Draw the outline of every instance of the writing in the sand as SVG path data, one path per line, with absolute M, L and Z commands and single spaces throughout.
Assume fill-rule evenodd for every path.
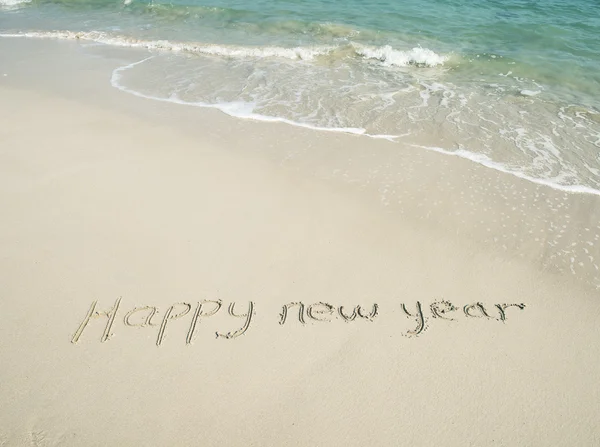
M 72 343 L 78 343 L 93 320 L 104 320 L 104 330 L 99 341 L 106 342 L 112 337 L 118 312 L 122 315 L 122 322 L 125 327 L 136 328 L 147 328 L 155 331 L 155 344 L 161 346 L 166 335 L 173 324 L 184 325 L 178 328 L 178 333 L 185 333 L 185 343 L 189 346 L 193 341 L 200 323 L 219 315 L 225 315 L 227 322 L 222 330 L 214 332 L 216 338 L 232 340 L 247 333 L 256 314 L 256 305 L 251 300 L 242 304 L 233 301 L 226 306 L 221 300 L 203 300 L 194 304 L 183 302 L 173 304 L 165 309 L 149 305 L 131 308 L 123 314 L 122 298 L 118 298 L 111 308 L 101 309 L 97 301 L 93 301 L 86 314 L 71 339 Z M 480 302 L 471 303 L 458 307 L 446 300 L 432 302 L 428 307 L 417 300 L 415 304 L 398 303 L 397 312 L 389 312 L 390 315 L 399 314 L 405 325 L 409 324 L 409 328 L 403 327 L 401 334 L 410 337 L 416 337 L 422 334 L 434 320 L 458 321 L 460 319 L 481 319 L 505 323 L 510 309 L 523 310 L 527 306 L 522 303 L 484 305 Z M 335 320 L 348 324 L 374 323 L 380 315 L 380 307 L 377 303 L 367 306 L 357 305 L 353 307 L 337 306 L 324 302 L 309 303 L 291 302 L 281 306 L 277 318 L 279 326 L 300 325 L 329 323 Z

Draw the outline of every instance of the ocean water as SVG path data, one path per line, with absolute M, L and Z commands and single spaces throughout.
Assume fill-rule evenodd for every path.
M 91 44 L 139 47 L 146 50 L 136 63 L 116 69 L 109 81 L 117 88 L 133 94 L 189 106 L 214 107 L 236 117 L 275 121 L 327 131 L 348 132 L 398 143 L 398 151 L 406 144 L 467 158 L 484 166 L 567 191 L 600 195 L 600 2 L 596 0 L 254 0 L 177 0 L 173 1 L 107 0 L 0 0 L 0 34 L 5 38 L 29 37 L 36 38 L 75 39 Z

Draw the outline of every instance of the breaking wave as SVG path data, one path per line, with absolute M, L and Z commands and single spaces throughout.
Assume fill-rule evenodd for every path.
M 394 49 L 388 45 L 381 47 L 371 47 L 355 44 L 353 45 L 357 54 L 367 59 L 371 59 L 379 61 L 384 65 L 389 66 L 406 66 L 411 65 L 433 67 L 443 64 L 448 61 L 449 57 L 445 55 L 440 55 L 427 48 L 416 47 L 408 51 L 402 51 Z
M 0 0 L 0 7 L 16 7 L 20 5 L 26 4 L 31 2 L 31 0 Z
M 84 32 L 62 31 L 46 31 L 42 32 L 28 32 L 8 34 L 0 34 L 1 37 L 21 37 L 47 39 L 78 40 L 83 40 L 115 46 L 137 48 L 160 51 L 183 52 L 192 54 L 220 56 L 234 58 L 283 58 L 293 60 L 312 60 L 320 56 L 340 54 L 340 57 L 346 57 L 349 48 L 355 56 L 368 60 L 376 60 L 385 66 L 422 66 L 433 67 L 442 65 L 450 58 L 445 55 L 440 55 L 429 49 L 417 47 L 407 51 L 397 50 L 389 46 L 377 47 L 370 47 L 350 42 L 350 43 L 338 46 L 329 45 L 286 48 L 274 46 L 241 46 L 199 43 L 195 42 L 180 42 L 165 40 L 144 40 L 118 35 L 95 31 Z M 0 0 L 1 1 L 20 1 L 18 0 Z

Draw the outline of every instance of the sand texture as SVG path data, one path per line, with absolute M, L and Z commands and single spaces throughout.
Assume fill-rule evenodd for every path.
M 78 44 L 1 40 L 0 45 L 0 336 L 0 446 L 574 446 L 600 446 L 600 304 L 597 273 L 600 197 L 559 192 L 453 157 L 359 136 L 315 132 L 285 125 L 236 120 L 216 111 L 157 102 L 129 95 L 110 86 L 111 70 L 144 57 L 144 52 L 119 51 L 101 58 L 84 57 Z

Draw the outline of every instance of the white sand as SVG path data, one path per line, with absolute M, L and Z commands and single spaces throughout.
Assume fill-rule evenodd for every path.
M 491 242 L 510 233 L 493 216 L 516 220 L 515 227 L 550 232 L 565 216 L 546 210 L 544 203 L 560 202 L 572 214 L 564 239 L 577 240 L 595 257 L 599 246 L 593 244 L 599 207 L 596 198 L 563 195 L 456 159 L 405 148 L 401 160 L 396 146 L 349 136 L 332 136 L 284 126 L 237 121 L 214 112 L 155 103 L 118 92 L 105 84 L 109 74 L 88 61 L 89 71 L 64 71 L 65 63 L 44 69 L 45 79 L 29 68 L 42 61 L 57 44 L 23 44 L 30 53 L 7 56 L 1 70 L 9 73 L 0 85 L 0 302 L 3 317 L 0 329 L 0 445 L 104 446 L 109 445 L 345 446 L 386 445 L 449 446 L 591 446 L 600 444 L 600 306 L 593 267 L 574 275 L 556 259 L 547 239 L 536 242 L 523 231 L 502 245 Z M 104 312 L 121 300 L 106 342 L 101 342 L 109 318 L 92 319 L 72 343 L 93 301 Z M 223 305 L 213 317 L 200 318 L 190 344 L 186 344 L 197 302 L 220 299 Z M 376 302 L 379 315 L 346 322 L 338 315 L 340 305 L 348 315 L 357 304 L 368 314 Z M 446 315 L 455 322 L 433 317 L 431 305 L 446 299 L 458 309 Z M 282 305 L 303 302 L 305 325 L 298 322 L 298 306 L 290 307 L 285 324 L 279 325 Z M 128 312 L 143 305 L 150 308 L 129 317 L 128 323 L 141 325 L 154 306 L 158 310 L 146 328 L 126 326 Z M 227 315 L 232 301 L 234 314 L 254 313 L 244 334 L 228 339 L 214 335 L 243 330 L 249 318 Z M 517 192 L 506 199 L 489 191 L 502 187 Z M 417 301 L 422 305 L 425 329 L 418 332 Z M 463 199 L 458 188 L 466 183 L 478 185 Z M 506 307 L 504 323 L 497 305 L 517 303 L 527 307 Z M 392 170 L 372 173 L 376 159 Z M 396 168 L 405 174 L 376 183 Z M 380 185 L 387 182 L 395 192 L 385 195 Z M 78 65 L 78 54 L 69 54 L 71 64 Z

